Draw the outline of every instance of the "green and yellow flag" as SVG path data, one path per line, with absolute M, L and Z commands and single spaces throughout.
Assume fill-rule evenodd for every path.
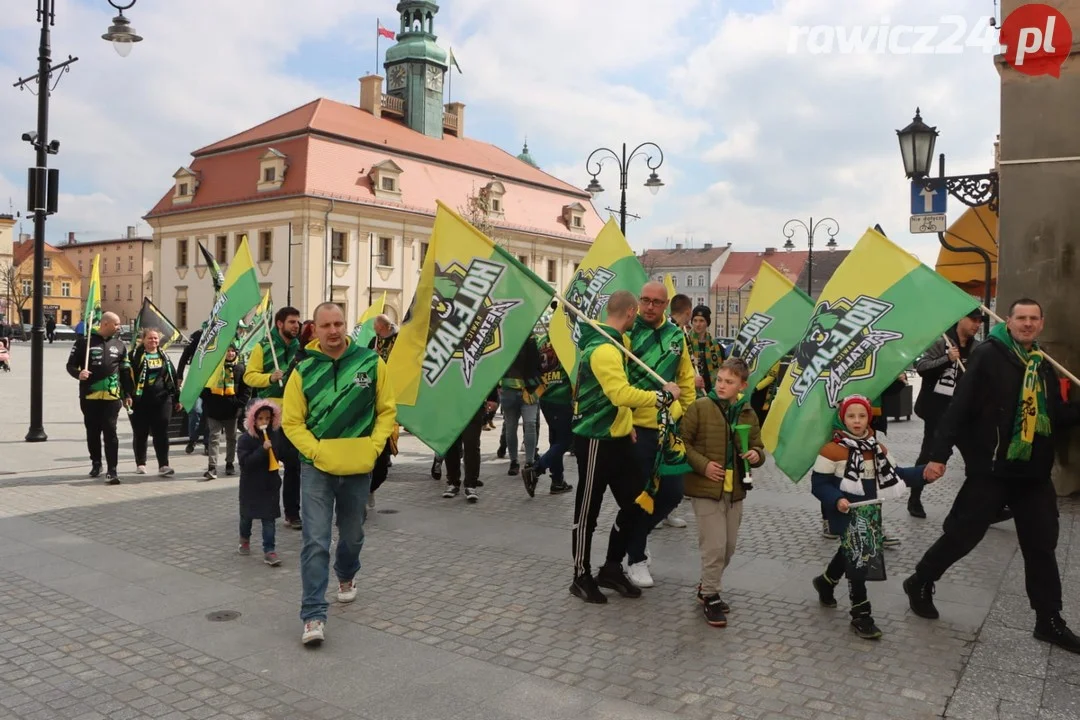
M 186 411 L 190 411 L 214 371 L 221 363 L 229 347 L 235 338 L 238 324 L 260 300 L 258 281 L 246 240 L 244 238 L 223 279 L 221 290 L 217 295 L 208 320 L 187 373 L 181 392 L 180 401 Z
M 731 354 L 746 361 L 750 371 L 748 383 L 751 389 L 756 387 L 774 365 L 782 359 L 802 338 L 814 308 L 812 299 L 772 266 L 763 262 L 756 277 Z
M 671 273 L 666 273 L 664 276 L 664 284 L 668 297 L 669 301 L 674 298 L 675 295 L 678 294 L 674 283 L 673 277 Z
M 85 306 L 82 319 L 85 325 L 85 334 L 88 339 L 92 332 L 99 326 L 102 314 L 101 300 L 100 253 L 93 258 L 92 265 Z
M 247 331 L 238 347 L 238 356 L 246 360 L 252 350 L 263 338 L 268 326 L 273 326 L 273 319 L 274 309 L 271 297 L 271 290 L 267 289 L 259 303 L 252 312 L 249 319 L 241 322 Z
M 388 365 L 390 380 L 398 398 L 397 420 L 440 455 L 449 448 L 508 369 L 554 294 L 551 288 L 514 257 L 440 202 L 437 211 L 429 247 L 412 305 L 401 328 Z
M 161 337 L 159 347 L 163 352 L 173 343 L 183 337 L 182 333 L 175 326 L 155 304 L 149 298 L 144 297 L 143 305 L 135 320 L 134 335 L 133 342 L 137 344 L 140 342 L 139 337 L 143 328 L 152 328 L 158 331 Z
M 215 295 L 221 292 L 224 283 L 225 277 L 214 255 L 200 242 L 198 244 L 205 261 L 205 263 L 210 272 L 215 292 Z M 246 244 L 246 235 L 242 241 Z
M 385 290 L 382 295 L 378 300 L 371 304 L 363 314 L 351 333 L 353 341 L 366 348 L 375 336 L 374 323 L 376 317 L 384 312 L 386 297 Z
M 875 400 L 907 367 L 953 323 L 979 306 L 977 301 L 873 229 L 869 228 L 826 285 L 795 353 L 761 432 L 765 446 L 773 455 L 778 467 L 796 483 L 811 469 L 818 452 L 831 436 L 834 414 L 842 398 L 857 393 Z
M 611 218 L 600 232 L 564 292 L 563 298 L 591 319 L 598 321 L 606 319 L 606 307 L 610 295 L 617 290 L 629 290 L 637 295 L 648 278 L 639 260 L 633 253 L 615 220 Z M 576 381 L 578 353 L 577 342 L 580 337 L 579 321 L 560 305 L 553 313 L 549 327 L 550 340 L 573 386 Z

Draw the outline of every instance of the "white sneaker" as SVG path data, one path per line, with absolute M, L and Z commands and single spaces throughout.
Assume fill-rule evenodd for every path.
M 322 643 L 325 638 L 324 628 L 326 624 L 321 620 L 312 620 L 305 623 L 302 636 L 302 643 L 305 645 L 318 645 Z
M 654 581 L 649 571 L 648 565 L 646 561 L 628 565 L 627 573 L 628 577 L 634 584 L 640 588 L 650 588 L 654 586 Z
M 146 466 L 144 465 L 138 465 L 136 469 L 136 474 L 139 475 L 143 475 L 147 474 Z
M 159 468 L 159 476 L 165 477 L 169 477 L 175 474 L 173 469 L 169 466 L 163 466 Z
M 371 509 L 375 509 L 375 498 L 373 493 L 369 492 L 369 495 L 367 501 L 367 507 Z
M 356 587 L 355 579 L 346 583 L 344 582 L 339 582 L 337 597 L 338 602 L 345 603 L 351 603 L 357 598 L 357 587 Z
M 670 514 L 663 519 L 663 524 L 673 528 L 687 528 L 687 522 L 678 515 Z

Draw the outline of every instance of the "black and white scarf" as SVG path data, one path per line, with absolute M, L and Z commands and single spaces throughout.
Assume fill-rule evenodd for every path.
M 848 457 L 840 487 L 841 491 L 850 495 L 865 496 L 863 483 L 864 471 L 864 453 L 872 453 L 875 465 L 875 476 L 879 498 L 894 498 L 903 496 L 905 486 L 896 473 L 883 448 L 878 442 L 875 435 L 871 434 L 864 438 L 859 439 L 846 434 L 837 433 L 833 440 L 838 444 L 848 449 Z

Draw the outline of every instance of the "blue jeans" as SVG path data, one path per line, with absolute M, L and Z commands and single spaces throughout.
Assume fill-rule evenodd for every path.
M 520 420 L 523 426 L 526 464 L 532 463 L 536 455 L 537 441 L 537 424 L 539 409 L 537 404 L 525 404 L 523 399 L 521 390 L 509 389 L 502 389 L 501 406 L 504 419 L 504 431 L 510 463 L 518 463 L 518 425 Z
M 360 569 L 360 553 L 363 545 L 365 510 L 371 484 L 371 474 L 340 476 L 329 475 L 304 462 L 301 466 L 301 513 L 303 541 L 301 555 L 302 602 L 300 617 L 305 622 L 313 619 L 326 620 L 328 607 L 326 594 L 329 577 L 330 548 L 335 510 L 337 514 L 338 538 L 334 571 L 339 582 L 350 582 Z
M 634 564 L 644 562 L 648 536 L 656 526 L 676 508 L 683 499 L 684 489 L 684 479 L 682 475 L 665 476 L 660 479 L 659 491 L 654 499 L 654 512 L 650 514 L 639 508 L 641 515 L 634 524 L 634 530 L 630 535 L 627 545 L 627 558 L 629 563 Z M 637 441 L 634 447 L 645 478 L 651 478 L 656 455 L 659 450 L 659 439 L 658 430 L 636 426 Z
M 572 442 L 572 406 L 564 404 L 546 403 L 541 400 L 540 407 L 552 435 L 549 448 L 541 458 L 537 471 L 550 470 L 553 483 L 564 482 L 564 455 L 570 447 Z
M 264 553 L 275 552 L 275 539 L 276 531 L 274 518 L 265 518 L 261 520 L 262 526 L 262 548 Z M 239 524 L 239 533 L 240 537 L 246 540 L 250 540 L 253 524 L 253 519 L 241 516 Z

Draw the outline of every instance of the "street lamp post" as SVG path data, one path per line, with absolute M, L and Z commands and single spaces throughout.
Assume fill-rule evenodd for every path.
M 652 142 L 644 142 L 627 155 L 627 144 L 623 143 L 621 156 L 605 146 L 594 150 L 587 159 L 585 168 L 592 178 L 585 190 L 594 196 L 605 191 L 596 178 L 606 161 L 612 159 L 618 163 L 620 174 L 620 186 L 621 196 L 619 213 L 620 217 L 620 229 L 625 237 L 626 231 L 626 219 L 627 215 L 626 198 L 629 164 L 638 156 L 645 156 L 647 168 L 652 172 L 644 184 L 654 196 L 664 184 L 655 171 L 663 164 L 663 153 L 660 147 Z M 649 152 L 650 147 L 658 154 L 655 158 Z
M 976 208 L 986 206 L 996 214 L 998 210 L 999 188 L 999 176 L 995 170 L 984 174 L 945 176 L 945 154 L 938 155 L 938 177 L 929 177 L 938 132 L 936 127 L 927 126 L 923 121 L 918 107 L 912 122 L 905 128 L 897 131 L 906 176 L 932 193 L 943 188 L 951 195 L 968 207 Z M 946 249 L 955 252 L 976 253 L 984 262 L 984 291 L 983 304 L 989 309 L 991 301 L 992 261 L 988 251 L 974 245 L 965 247 L 952 245 L 946 240 L 944 232 L 938 232 L 939 243 Z
M 807 294 L 813 297 L 812 285 L 813 269 L 814 237 L 818 229 L 823 227 L 830 237 L 825 246 L 831 251 L 837 250 L 836 236 L 839 232 L 839 223 L 831 217 L 822 218 L 815 223 L 812 216 L 807 224 L 797 219 L 792 219 L 786 222 L 783 228 L 783 233 L 786 238 L 784 249 L 790 252 L 795 248 L 793 241 L 797 228 L 801 227 L 807 235 L 808 251 Z
M 62 63 L 52 65 L 50 27 L 55 24 L 55 0 L 37 0 L 37 20 L 41 25 L 37 74 L 19 79 L 13 86 L 26 90 L 31 83 L 37 83 L 37 131 L 24 133 L 21 138 L 30 143 L 36 150 L 36 164 L 28 171 L 28 210 L 34 213 L 34 234 L 30 392 L 30 426 L 25 437 L 26 442 L 42 442 L 48 440 L 43 425 L 43 356 L 45 339 L 43 296 L 45 250 L 45 226 L 47 216 L 57 211 L 59 172 L 55 169 L 49 170 L 47 166 L 48 155 L 58 154 L 59 141 L 48 141 L 49 117 L 49 96 L 61 77 L 78 58 L 70 56 Z M 122 11 L 133 6 L 137 0 L 121 5 L 109 0 L 110 4 L 120 12 L 103 38 L 112 42 L 120 55 L 125 57 L 130 51 L 131 44 L 142 40 L 130 26 Z

